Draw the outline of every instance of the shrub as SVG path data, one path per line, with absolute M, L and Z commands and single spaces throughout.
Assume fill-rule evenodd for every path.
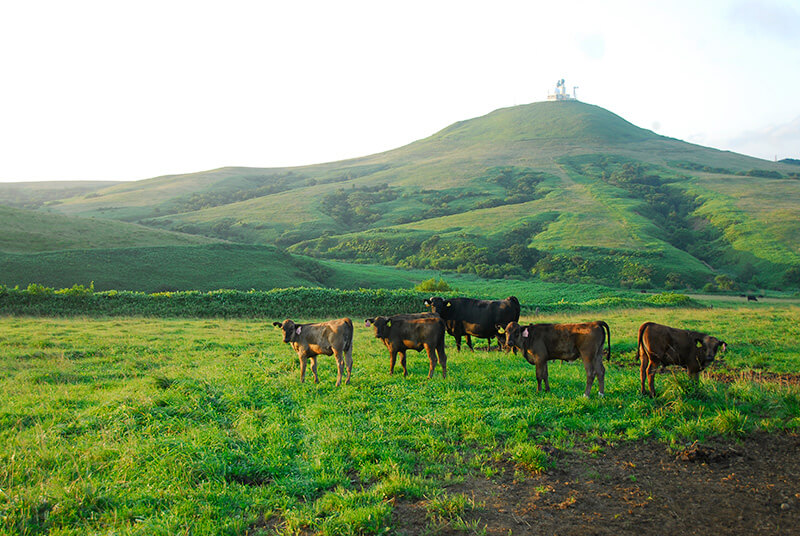
M 446 281 L 442 279 L 437 280 L 434 278 L 432 278 L 421 282 L 414 287 L 414 291 L 425 292 L 449 292 L 454 290 Z

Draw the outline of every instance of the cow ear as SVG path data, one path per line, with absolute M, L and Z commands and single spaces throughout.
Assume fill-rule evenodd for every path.
M 278 322 L 273 322 L 273 326 L 277 327 L 281 327 L 282 325 L 282 323 Z
M 724 353 L 727 349 L 727 344 L 723 341 L 721 345 L 721 349 Z
M 431 305 L 431 301 L 429 299 L 425 299 L 424 302 L 423 302 L 426 307 L 429 307 Z
M 365 325 L 368 329 L 374 321 L 374 319 L 366 319 L 365 321 Z
M 300 326 L 298 326 L 295 331 L 295 333 L 299 335 L 301 332 L 302 327 Z
M 527 338 L 529 336 L 529 332 L 528 328 L 525 328 L 522 333 L 522 337 L 525 338 Z

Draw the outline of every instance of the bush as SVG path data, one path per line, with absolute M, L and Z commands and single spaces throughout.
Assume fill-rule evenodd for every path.
M 436 280 L 435 277 L 427 280 L 423 281 L 415 286 L 414 289 L 415 291 L 424 292 L 449 292 L 454 290 L 447 282 L 442 279 Z

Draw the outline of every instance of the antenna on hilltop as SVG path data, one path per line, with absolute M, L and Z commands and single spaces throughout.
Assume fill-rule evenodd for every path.
M 564 101 L 577 100 L 574 93 L 578 86 L 573 86 L 573 95 L 569 95 L 566 91 L 565 79 L 561 79 L 557 81 L 555 90 L 555 94 L 548 94 L 547 100 Z

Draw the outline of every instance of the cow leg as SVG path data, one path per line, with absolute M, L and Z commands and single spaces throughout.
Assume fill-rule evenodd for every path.
M 647 394 L 646 385 L 647 374 L 648 362 L 649 361 L 644 355 L 640 355 L 640 369 L 641 391 L 642 396 Z
M 470 334 L 466 334 L 466 340 L 467 344 L 471 351 L 474 351 L 474 349 Z
M 462 351 L 461 350 L 461 335 L 460 333 L 456 333 L 453 335 L 456 343 L 456 347 L 458 352 Z
M 594 381 L 595 376 L 595 372 L 594 365 L 591 360 L 585 359 L 583 360 L 586 373 L 586 387 L 584 395 L 587 398 L 589 398 L 591 393 L 591 388 Z
M 396 362 L 397 351 L 393 349 L 390 349 L 390 375 L 394 374 L 394 370 Z
M 444 345 L 443 341 L 438 347 L 437 345 L 436 351 L 438 358 L 439 365 L 441 365 L 443 378 L 446 378 L 447 369 L 446 365 L 447 361 L 447 357 L 445 353 Z
M 344 359 L 341 351 L 334 350 L 334 356 L 337 364 L 337 368 L 338 372 L 336 384 L 337 387 L 341 385 L 342 378 L 344 365 Z
M 598 394 L 600 397 L 604 397 L 604 383 L 605 369 L 604 365 L 602 361 L 602 353 L 596 357 L 594 366 L 595 368 L 595 373 L 598 380 Z
M 649 393 L 650 397 L 655 398 L 655 393 L 654 382 L 655 376 L 657 369 L 657 364 L 652 362 L 647 366 L 647 375 L 648 379 Z
M 428 379 L 432 378 L 435 367 L 436 361 L 434 350 L 429 344 L 425 344 L 424 347 L 428 356 L 429 360 L 429 370 Z
M 312 356 L 311 359 L 311 369 L 314 377 L 315 383 L 319 383 L 317 373 L 317 356 Z
M 300 364 L 301 368 L 301 373 L 300 377 L 301 383 L 303 383 L 305 378 L 306 369 L 307 363 L 307 359 L 306 355 L 303 353 L 299 355 Z
M 549 385 L 547 361 L 539 359 L 536 363 L 536 372 L 537 382 L 538 386 L 537 391 L 541 391 L 543 381 L 545 385 L 545 393 L 550 391 Z
M 345 382 L 346 386 L 350 384 L 351 375 L 353 362 L 352 357 L 352 345 L 345 353 L 345 362 L 347 370 L 347 377 Z
M 406 352 L 406 350 L 404 350 L 400 353 L 401 359 L 401 365 L 403 369 L 404 373 L 404 377 L 407 377 L 408 373 L 407 373 Z

